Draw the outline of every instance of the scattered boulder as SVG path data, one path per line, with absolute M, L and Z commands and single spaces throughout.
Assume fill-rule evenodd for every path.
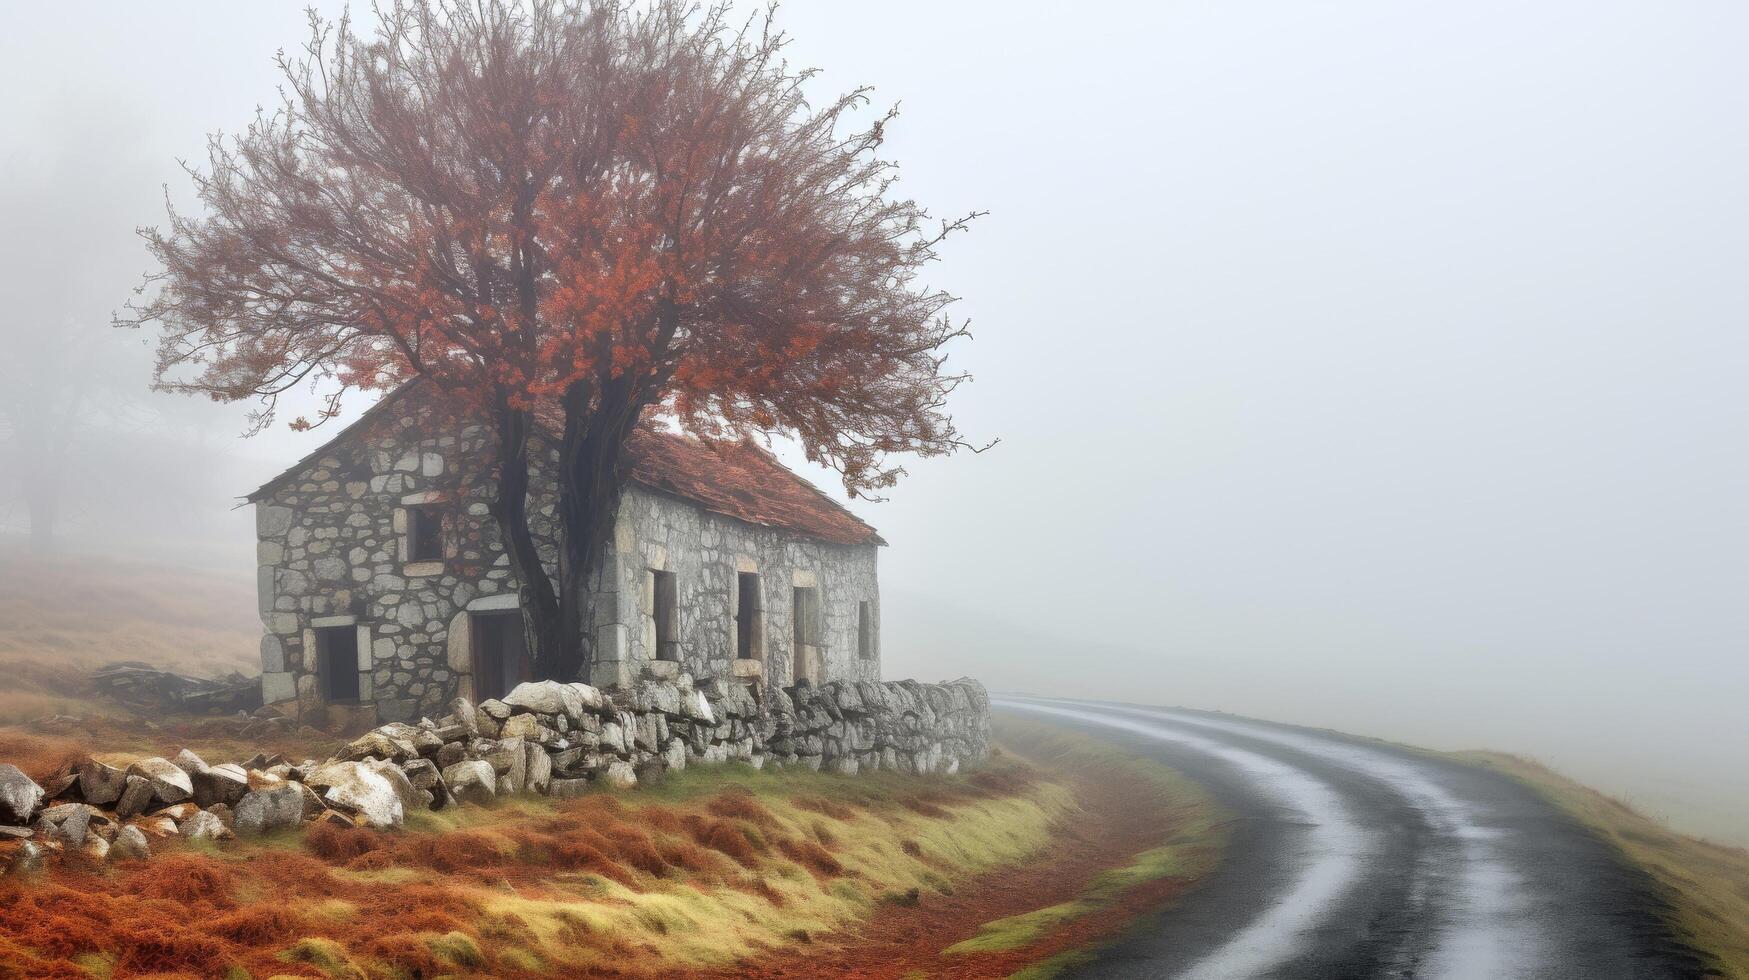
M 532 714 L 519 714 L 507 719 L 500 727 L 499 738 L 506 738 L 518 737 L 533 741 L 540 741 L 542 729 L 537 716 Z
M 183 748 L 178 753 L 171 761 L 173 765 L 180 769 L 192 779 L 199 773 L 208 769 L 207 763 L 189 749 Z
M 466 760 L 445 768 L 441 775 L 452 799 L 459 802 L 490 803 L 496 796 L 497 775 L 491 763 L 483 760 Z
M 148 860 L 151 855 L 150 845 L 145 833 L 135 826 L 129 824 L 119 830 L 111 844 L 108 854 L 111 860 Z
M 549 790 L 552 781 L 553 765 L 552 757 L 541 744 L 530 743 L 525 746 L 526 757 L 525 776 L 525 788 L 529 793 L 546 794 Z
M 118 817 L 125 820 L 144 812 L 154 799 L 154 788 L 151 781 L 139 775 L 127 775 L 124 789 L 114 808 Z
M 413 785 L 406 773 L 392 762 L 383 761 L 365 762 L 369 769 L 388 782 L 401 804 L 403 814 L 427 808 L 432 798 Z
M 8 875 L 28 875 L 41 872 L 44 861 L 44 848 L 33 840 L 22 841 L 13 854 L 8 867 Z
M 564 716 L 574 719 L 582 714 L 583 704 L 577 692 L 568 684 L 550 680 L 523 682 L 504 697 L 503 702 L 513 712 Z
M 134 825 L 151 837 L 166 838 L 178 836 L 179 830 L 178 822 L 168 817 L 146 817 L 135 820 Z
M 638 779 L 635 769 L 628 761 L 616 759 L 607 766 L 602 775 L 603 780 L 609 785 L 617 789 L 629 789 L 637 785 Z
M 302 784 L 283 783 L 250 791 L 243 796 L 234 809 L 233 826 L 236 834 L 252 836 L 300 826 L 305 814 L 304 794 L 309 791 Z
M 83 844 L 87 836 L 92 818 L 91 810 L 83 803 L 64 803 L 47 808 L 43 813 L 43 819 L 51 825 L 52 829 L 50 836 L 57 838 L 76 848 Z
M 311 820 L 317 817 L 326 809 L 326 805 L 319 794 L 305 783 L 299 782 L 290 785 L 297 787 L 302 803 L 302 819 Z
M 426 805 L 433 809 L 443 808 L 449 801 L 447 789 L 443 781 L 439 767 L 432 760 L 421 758 L 408 763 L 403 770 L 411 784 L 429 798 Z
M 405 809 L 394 785 L 380 773 L 361 762 L 336 762 L 321 766 L 306 776 L 304 782 L 319 793 L 329 806 L 346 811 L 362 819 L 365 824 L 377 829 L 397 828 L 404 822 Z
M 108 859 L 112 849 L 111 843 L 100 835 L 93 834 L 88 836 L 80 847 L 78 851 L 88 859 L 95 862 L 102 862 Z
M 88 803 L 99 806 L 108 806 L 120 799 L 127 782 L 127 774 L 122 770 L 94 761 L 86 763 L 81 769 L 78 780 L 80 795 Z
M 581 778 L 552 779 L 549 789 L 549 796 L 560 799 L 568 799 L 577 798 L 585 795 L 590 791 L 592 784 L 590 780 Z
M 191 777 L 194 790 L 193 800 L 199 807 L 208 808 L 218 805 L 234 806 L 250 789 L 248 771 L 239 765 L 227 763 L 202 770 Z
M 30 823 L 44 796 L 43 789 L 14 765 L 0 763 L 0 823 L 23 826 Z
M 180 822 L 191 818 L 197 813 L 201 812 L 201 808 L 191 802 L 183 803 L 161 808 L 150 814 L 155 817 L 165 817 Z
M 477 708 L 469 699 L 459 697 L 452 701 L 449 707 L 450 713 L 449 717 L 451 724 L 461 727 L 465 732 L 468 738 L 479 734 L 477 723 Z
M 588 684 L 576 682 L 564 685 L 585 712 L 600 712 L 606 709 L 606 698 L 600 690 Z M 579 717 L 572 717 L 573 722 L 580 721 Z
M 466 747 L 459 743 L 448 743 L 435 755 L 435 762 L 440 770 L 463 760 L 467 757 Z
M 217 816 L 207 811 L 198 811 L 194 816 L 182 823 L 179 829 L 180 835 L 186 840 L 221 840 L 231 837 L 232 833 Z
M 149 781 L 155 798 L 163 804 L 173 804 L 189 800 L 193 794 L 192 780 L 185 771 L 169 761 L 159 757 L 137 760 L 127 770 L 129 775 L 143 778 Z

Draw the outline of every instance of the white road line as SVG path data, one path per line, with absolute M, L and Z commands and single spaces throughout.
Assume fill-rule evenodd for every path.
M 1187 980 L 1230 980 L 1261 975 L 1284 964 L 1305 947 L 1307 934 L 1326 923 L 1336 908 L 1335 900 L 1357 883 L 1361 863 L 1375 852 L 1376 837 L 1357 826 L 1334 788 L 1307 773 L 1272 758 L 1185 731 L 1094 711 L 1028 702 L 993 699 L 1003 707 L 1082 720 L 1180 744 L 1224 761 L 1250 778 L 1260 791 L 1308 825 L 1307 832 L 1287 844 L 1298 852 L 1290 863 L 1291 883 L 1264 913 L 1238 930 L 1222 945 L 1180 975 Z
M 1422 813 L 1459 863 L 1455 876 L 1448 876 L 1448 869 L 1430 865 L 1418 869 L 1418 876 L 1433 889 L 1434 911 L 1440 926 L 1426 963 L 1415 975 L 1444 980 L 1486 980 L 1534 975 L 1542 942 L 1522 901 L 1517 900 L 1519 877 L 1500 851 L 1502 831 L 1473 803 L 1452 795 L 1435 781 L 1428 768 L 1403 757 L 1354 744 L 1286 731 L 1268 726 L 1165 709 L 1100 708 L 1129 715 L 1163 719 L 1205 731 L 1227 732 L 1280 745 L 1327 760 L 1382 782 Z
M 1410 900 L 1429 903 L 1437 928 L 1426 959 L 1412 975 L 1436 980 L 1487 980 L 1534 975 L 1544 943 L 1523 900 L 1518 899 L 1520 878 L 1500 848 L 1503 831 L 1484 809 L 1449 792 L 1439 784 L 1429 768 L 1394 754 L 1239 720 L 1221 719 L 1176 710 L 1094 706 L 1048 698 L 1054 705 L 1000 699 L 1004 706 L 1057 713 L 1119 728 L 1116 719 L 1151 719 L 1190 729 L 1158 729 L 1181 734 L 1175 739 L 1189 745 L 1194 732 L 1231 734 L 1264 741 L 1319 758 L 1382 783 L 1425 816 L 1438 841 L 1417 869 Z

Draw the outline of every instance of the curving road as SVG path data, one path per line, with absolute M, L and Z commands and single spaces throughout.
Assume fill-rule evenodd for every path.
M 1091 977 L 1232 980 L 1236 978 L 1428 978 L 1432 980 L 1657 980 L 1705 976 L 1694 957 L 1663 926 L 1643 875 L 1619 863 L 1611 849 L 1529 789 L 1504 776 L 1394 746 L 1332 733 L 1201 712 L 998 696 L 998 709 L 1042 716 L 1129 746 L 1194 778 L 1237 817 L 1223 866 L 1178 905 L 1143 924 L 1076 974 Z

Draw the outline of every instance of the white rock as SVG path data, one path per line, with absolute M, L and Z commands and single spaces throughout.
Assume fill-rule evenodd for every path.
M 395 787 L 389 780 L 366 764 L 358 762 L 336 762 L 321 766 L 306 776 L 304 782 L 319 793 L 329 806 L 354 814 L 372 828 L 384 829 L 402 826 L 405 818 L 405 809 Z
M 0 824 L 27 825 L 42 801 L 44 794 L 43 789 L 15 766 L 8 764 L 0 764 Z
M 525 779 L 525 788 L 529 793 L 547 794 L 552 780 L 552 758 L 541 744 L 527 743 L 526 748 L 527 761 Z
M 179 826 L 180 837 L 190 840 L 219 840 L 232 836 L 231 832 L 216 815 L 203 810 L 198 812 Z
M 372 761 L 364 763 L 374 772 L 385 779 L 391 786 L 400 800 L 404 812 L 412 812 L 427 808 L 430 800 L 429 794 L 422 795 L 419 789 L 414 786 L 405 772 L 392 762 L 382 761 Z
M 138 760 L 129 767 L 128 774 L 146 779 L 150 782 L 155 798 L 165 804 L 173 804 L 189 800 L 193 794 L 193 786 L 188 773 L 169 761 L 160 757 Z
M 600 690 L 590 685 L 579 682 L 575 682 L 565 685 L 577 699 L 583 709 L 594 712 L 603 711 L 606 705 L 606 699 Z
M 449 766 L 442 771 L 442 776 L 452 798 L 459 802 L 489 803 L 496 797 L 496 774 L 491 764 L 483 760 L 468 760 Z
M 244 835 L 254 835 L 298 827 L 304 814 L 303 791 L 298 784 L 284 783 L 265 787 L 246 793 L 235 806 L 233 822 L 236 833 Z
M 503 698 L 503 702 L 515 711 L 552 715 L 563 715 L 573 719 L 582 714 L 582 701 L 569 684 L 548 680 L 525 682 L 519 685 Z
M 624 760 L 615 760 L 607 768 L 601 776 L 612 787 L 620 789 L 629 789 L 636 786 L 638 781 L 635 770 L 630 763 Z
M 150 858 L 151 850 L 148 839 L 142 830 L 135 826 L 130 825 L 120 828 L 111 844 L 109 854 L 110 860 L 145 860 Z

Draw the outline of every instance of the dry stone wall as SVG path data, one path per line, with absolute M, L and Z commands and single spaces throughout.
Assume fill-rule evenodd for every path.
M 54 852 L 78 852 L 95 861 L 149 858 L 153 842 L 172 837 L 220 840 L 298 827 L 313 820 L 386 829 L 400 826 L 410 811 L 489 801 L 522 792 L 569 798 L 602 786 L 622 788 L 688 765 L 739 762 L 754 766 L 801 766 L 852 775 L 867 770 L 950 774 L 987 759 L 990 748 L 989 700 L 983 685 L 969 678 L 945 683 L 847 681 L 764 691 L 735 682 L 695 681 L 686 673 L 654 663 L 626 688 L 605 691 L 582 683 L 531 682 L 479 705 L 457 698 L 442 717 L 390 723 L 368 732 L 330 759 L 295 761 L 259 755 L 245 762 L 211 765 L 186 749 L 173 759 L 143 759 L 123 770 L 92 761 L 45 788 L 11 765 L 0 764 L 0 864 L 12 872 L 34 872 Z

